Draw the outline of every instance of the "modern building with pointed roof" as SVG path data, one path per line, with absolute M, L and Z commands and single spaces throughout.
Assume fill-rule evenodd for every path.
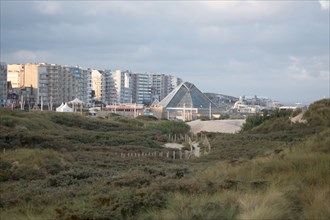
M 219 108 L 203 93 L 193 84 L 188 82 L 184 82 L 177 87 L 159 103 L 152 107 L 158 117 L 164 118 L 173 119 L 191 120 L 199 116 L 207 116 L 211 118 L 213 114 L 219 114 L 220 112 Z

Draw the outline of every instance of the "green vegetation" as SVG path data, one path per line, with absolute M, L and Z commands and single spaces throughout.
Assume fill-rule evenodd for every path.
M 0 153 L 0 219 L 7 219 L 240 219 L 330 219 L 330 170 L 329 166 L 330 162 L 330 99 L 315 102 L 304 114 L 307 124 L 291 123 L 289 117 L 292 113 L 275 112 L 261 117 L 262 121 L 238 134 L 224 134 L 206 133 L 212 145 L 211 153 L 203 157 L 189 160 L 174 160 L 167 158 L 151 157 L 121 157 L 121 152 L 135 152 L 162 151 L 161 145 L 166 142 L 169 134 L 187 134 L 188 128 L 183 122 L 165 121 L 158 121 L 148 117 L 130 119 L 117 116 L 106 118 L 91 118 L 81 115 L 37 112 L 0 111 L 0 146 L 7 151 Z
M 265 122 L 268 122 L 268 124 L 272 124 L 275 120 L 277 122 L 280 117 L 283 120 L 287 120 L 288 122 L 288 117 L 293 115 L 293 112 L 292 110 L 283 110 L 277 109 L 269 113 L 266 110 L 263 115 L 257 114 L 250 116 L 246 119 L 246 123 L 243 125 L 242 130 L 243 131 L 247 131 L 252 130 Z M 294 113 L 295 115 L 296 113 L 296 112 Z

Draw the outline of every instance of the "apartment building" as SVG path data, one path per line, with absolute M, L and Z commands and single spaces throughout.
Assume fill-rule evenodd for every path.
M 94 99 L 105 104 L 124 103 L 150 104 L 156 99 L 160 101 L 165 97 L 177 86 L 183 81 L 179 78 L 159 73 L 133 73 L 127 70 L 123 71 L 119 70 L 112 72 L 108 70 L 84 69 L 79 66 L 65 66 L 54 64 L 41 63 L 39 64 L 11 64 L 7 66 L 7 81 L 11 81 L 12 87 L 17 90 L 16 94 L 22 96 L 39 105 L 48 106 L 48 108 L 53 109 L 58 106 L 63 102 L 67 102 L 77 98 L 83 101 L 86 106 L 91 106 Z
M 131 74 L 127 69 L 126 71 L 116 70 L 116 71 L 112 73 L 112 75 L 115 81 L 115 85 L 117 93 L 117 102 L 120 103 L 132 103 L 132 83 Z
M 90 71 L 88 70 L 90 69 L 83 69 L 83 75 L 85 83 L 86 88 L 85 91 L 82 101 L 84 101 L 85 105 L 85 106 L 90 107 L 92 106 L 92 76 Z
M 48 106 L 48 108 L 53 109 L 58 106 L 62 103 L 71 101 L 75 98 L 82 100 L 86 106 L 91 104 L 91 82 L 90 75 L 87 69 L 84 69 L 78 66 L 73 67 L 71 66 L 63 66 L 56 64 L 50 64 L 40 63 L 38 70 L 39 75 L 38 96 L 38 103 Z
M 23 84 L 24 78 L 23 80 L 24 76 L 22 65 L 23 64 L 8 64 L 7 67 L 7 81 L 10 81 L 12 86 L 12 88 L 19 88 L 23 87 L 24 83 Z
M 111 71 L 112 70 L 105 70 L 104 69 L 102 77 L 103 75 L 102 81 L 103 81 L 102 85 L 103 93 L 103 103 L 108 104 L 116 103 L 117 101 L 117 93 L 115 80 Z
M 7 81 L 11 82 L 13 88 L 19 88 L 30 87 L 37 88 L 38 84 L 38 64 L 26 63 L 28 64 L 9 64 L 7 67 Z
M 181 78 L 170 75 L 171 83 L 171 91 L 175 89 L 175 88 L 183 83 L 183 80 Z
M 7 64 L 3 62 L 1 62 L 0 65 L 0 104 L 2 105 L 6 103 L 7 97 Z
M 90 73 L 91 73 L 92 83 L 93 97 L 95 101 L 102 101 L 102 76 L 101 71 L 93 69 L 89 69 Z
M 10 84 L 12 88 L 12 93 L 20 100 L 10 100 L 13 102 L 20 102 L 26 105 L 30 106 L 35 104 L 37 99 L 38 89 L 38 83 L 39 79 L 38 72 L 38 64 L 26 63 L 28 64 L 7 64 L 7 80 Z
M 142 104 L 151 104 L 152 98 L 151 90 L 152 82 L 152 78 L 150 74 L 144 73 L 133 73 L 129 76 L 131 76 L 132 82 L 132 101 L 133 103 Z
M 62 78 L 62 74 L 65 70 L 62 73 L 62 66 L 55 64 L 50 64 L 40 63 L 38 70 L 39 75 L 38 94 L 37 101 L 40 106 L 48 106 L 50 110 L 54 106 L 59 106 L 63 102 L 69 101 L 68 97 L 66 96 L 67 92 L 66 86 L 67 81 Z
M 105 104 L 116 103 L 117 101 L 117 93 L 115 83 L 111 70 L 99 70 L 91 69 L 92 81 L 92 88 L 94 92 L 94 100 L 98 101 L 102 101 Z
M 163 74 L 159 73 L 151 73 L 152 81 L 152 88 L 151 90 L 153 102 L 156 98 L 159 102 L 160 101 L 166 97 L 172 90 L 182 83 L 182 79 L 168 75 Z

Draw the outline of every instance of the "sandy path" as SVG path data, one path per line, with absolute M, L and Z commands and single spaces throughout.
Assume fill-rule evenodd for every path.
M 201 131 L 213 132 L 226 133 L 235 133 L 239 131 L 240 131 L 241 127 L 245 121 L 246 120 L 217 120 L 205 121 L 195 120 L 197 121 L 193 121 L 186 123 L 190 126 L 193 133 L 197 133 Z

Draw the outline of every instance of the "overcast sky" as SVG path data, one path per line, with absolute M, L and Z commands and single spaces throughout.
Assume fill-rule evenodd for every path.
M 283 102 L 300 102 L 307 103 L 329 96 L 329 1 L 308 0 L 282 1 L 131 1 L 1 1 L 1 61 L 8 63 L 43 62 L 72 65 L 79 65 L 86 68 L 90 67 L 98 69 L 128 69 L 134 72 L 158 72 L 178 76 L 194 84 L 204 92 L 212 92 L 236 96 L 245 95 L 255 95 L 268 97 Z

